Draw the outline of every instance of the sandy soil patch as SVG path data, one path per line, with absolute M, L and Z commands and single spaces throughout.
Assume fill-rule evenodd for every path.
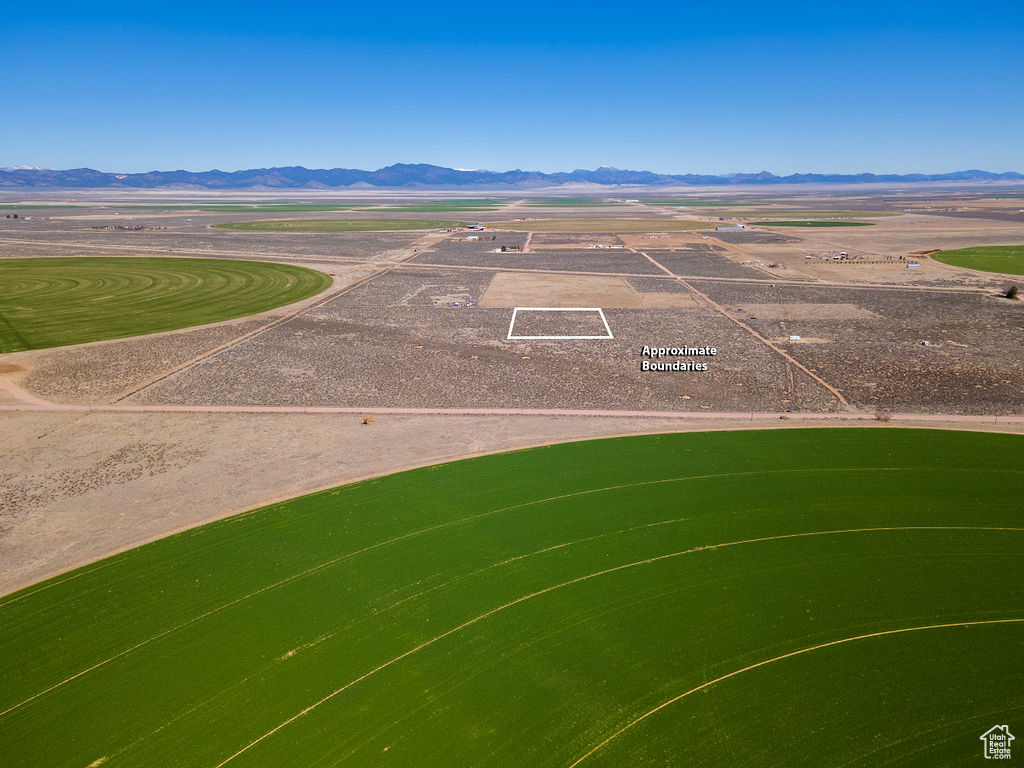
M 547 307 L 587 307 L 665 309 L 691 309 L 699 306 L 690 293 L 639 293 L 624 278 L 604 276 L 544 275 L 502 272 L 495 275 L 479 302 L 481 307 L 515 307 L 524 306 Z

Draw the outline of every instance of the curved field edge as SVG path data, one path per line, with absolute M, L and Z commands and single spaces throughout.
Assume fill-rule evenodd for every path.
M 0 353 L 69 345 L 180 329 L 244 317 L 300 301 L 320 293 L 332 285 L 329 274 L 288 264 L 222 259 L 138 257 L 10 258 L 0 261 L 0 281 L 5 285 L 0 300 Z
M 1013 578 L 1024 550 L 1019 491 L 1024 440 L 1015 436 L 921 430 L 817 429 L 648 436 L 565 444 L 438 465 L 332 489 L 206 525 L 49 580 L 0 600 L 0 747 L 24 764 L 185 765 L 489 764 L 571 765 L 642 715 L 685 691 L 761 662 L 846 638 L 934 625 L 963 624 L 944 632 L 991 636 L 972 622 L 1024 618 L 1024 591 Z M 946 666 L 983 669 L 957 689 L 964 701 L 982 702 L 992 722 L 1024 705 L 1015 666 L 1024 634 L 1015 623 L 995 643 L 979 640 L 928 645 L 931 672 L 897 663 L 880 692 L 864 684 L 860 663 L 831 662 L 832 687 L 817 688 L 820 658 L 847 658 L 851 650 L 808 653 L 722 681 L 628 730 L 584 761 L 612 765 L 625 748 L 635 764 L 701 761 L 708 732 L 727 747 L 731 730 L 786 729 L 777 712 L 826 732 L 833 746 L 855 756 L 948 721 L 933 693 Z M 780 740 L 768 749 L 743 741 L 743 764 L 821 764 L 816 740 Z M 896 713 L 871 740 L 855 724 L 882 706 Z M 805 697 L 762 684 L 769 666 L 785 672 Z M 961 754 L 944 730 L 928 742 L 945 744 L 943 757 Z M 842 712 L 846 723 L 828 721 L 828 712 Z
M 463 227 L 467 225 L 462 221 L 391 218 L 363 218 L 361 219 L 288 219 L 233 222 L 210 225 L 215 228 L 252 231 L 315 232 L 352 232 L 375 231 L 424 230 L 456 228 Z
M 1013 275 L 1024 275 L 1024 245 L 1011 245 L 1009 246 L 982 246 L 960 249 L 940 251 L 930 255 L 932 259 L 948 265 L 989 272 Z

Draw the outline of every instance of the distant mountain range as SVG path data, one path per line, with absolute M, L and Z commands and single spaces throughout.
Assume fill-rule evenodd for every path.
M 299 166 L 255 169 L 227 172 L 216 170 L 193 172 L 182 170 L 124 174 L 102 172 L 87 168 L 64 170 L 17 167 L 0 169 L 0 189 L 157 189 L 161 188 L 227 190 L 252 188 L 287 189 L 474 187 L 495 187 L 530 188 L 588 184 L 604 186 L 678 186 L 759 185 L 824 183 L 887 183 L 998 181 L 1024 181 L 1024 174 L 1015 172 L 993 173 L 976 169 L 943 174 L 794 174 L 782 177 L 768 172 L 721 175 L 687 174 L 676 175 L 602 167 L 595 169 L 556 173 L 515 170 L 502 172 L 454 169 L 425 164 L 396 164 L 373 171 L 350 169 L 309 169 Z

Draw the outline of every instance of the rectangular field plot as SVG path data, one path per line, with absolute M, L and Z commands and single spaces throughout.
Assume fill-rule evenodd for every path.
M 609 339 L 614 338 L 603 312 L 600 308 L 561 308 L 539 307 L 517 307 L 513 311 L 507 338 L 511 340 L 522 339 Z
M 494 277 L 478 302 L 481 307 L 560 307 L 599 306 L 605 308 L 682 309 L 691 309 L 698 306 L 689 291 L 671 279 L 646 279 L 646 284 L 655 284 L 641 292 L 636 289 L 632 282 L 617 276 L 607 276 L 527 273 L 523 272 L 499 272 Z

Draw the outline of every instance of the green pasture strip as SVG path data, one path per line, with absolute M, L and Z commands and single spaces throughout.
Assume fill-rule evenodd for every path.
M 327 232 L 376 231 L 422 230 L 463 227 L 465 223 L 457 221 L 391 218 L 363 218 L 359 219 L 291 219 L 248 221 L 227 223 L 212 225 L 216 228 L 255 231 Z
M 723 216 L 739 218 L 770 216 L 778 218 L 807 219 L 818 218 L 874 218 L 901 215 L 897 212 L 869 211 L 841 209 L 826 209 L 802 206 L 800 201 L 788 200 L 757 200 L 753 199 L 731 200 L 696 199 L 688 200 L 680 198 L 672 199 L 640 200 L 645 204 L 662 207 L 680 207 L 693 208 L 699 213 L 701 209 L 728 209 L 709 211 L 707 215 Z
M 608 207 L 625 205 L 622 203 L 603 199 L 591 198 L 574 198 L 568 197 L 564 198 L 552 197 L 546 198 L 530 198 L 525 205 L 539 207 L 554 207 L 558 208 L 573 207 Z
M 743 208 L 731 209 L 727 211 L 715 211 L 713 215 L 727 216 L 735 218 L 770 218 L 774 220 L 843 219 L 882 218 L 899 215 L 898 213 L 871 211 L 841 210 L 823 210 L 796 208 L 786 209 L 774 209 L 770 207 L 758 208 Z
M 981 246 L 962 249 L 942 251 L 932 254 L 931 258 L 946 264 L 984 271 L 1017 275 L 1024 275 L 1024 245 L 1007 245 L 1005 246 Z
M 0 259 L 0 353 L 67 345 L 153 333 L 241 317 L 289 304 L 319 293 L 330 285 L 332 279 L 324 273 L 296 266 L 243 260 L 176 258 L 73 257 L 71 258 Z
M 267 204 L 254 206 L 236 205 L 200 205 L 199 210 L 207 212 L 323 212 L 352 210 L 363 206 L 349 205 L 305 204 Z
M 102 207 L 98 205 L 78 204 L 0 204 L 0 210 L 44 210 L 92 208 Z
M 708 229 L 715 226 L 714 222 L 677 219 L 580 218 L 572 219 L 534 219 L 519 221 L 509 221 L 487 222 L 487 226 L 496 229 L 520 231 L 578 233 L 605 233 L 656 232 L 684 231 Z
M 663 207 L 725 207 L 734 208 L 740 206 L 761 206 L 774 204 L 779 201 L 767 200 L 762 201 L 756 200 L 700 199 L 674 198 L 642 199 L 641 197 L 640 202 L 647 205 Z
M 489 199 L 467 199 L 445 200 L 405 203 L 390 204 L 378 206 L 373 210 L 416 213 L 479 212 L 497 210 L 508 201 Z
M 184 211 L 224 212 L 323 212 L 351 210 L 367 206 L 356 204 L 314 204 L 292 203 L 227 203 L 205 203 L 190 205 L 184 204 L 162 205 L 127 205 L 121 206 L 114 204 L 102 207 L 120 210 Z
M 570 765 L 638 718 L 679 694 L 737 670 L 810 647 L 869 633 L 947 623 L 1024 617 L 1024 584 L 1017 578 L 1024 549 L 1024 513 L 1019 502 L 1024 441 L 1020 436 L 898 429 L 817 429 L 643 436 L 551 446 L 411 470 L 275 504 L 148 544 L 0 599 L 0 716 L 0 751 L 13 765 L 198 766 L 335 765 Z M 1001 724 L 1024 706 L 1019 674 L 1024 625 L 919 632 L 809 653 L 727 679 L 594 753 L 595 764 L 699 764 L 727 750 L 729 733 L 743 734 L 727 763 L 821 766 L 821 740 L 790 737 L 803 723 L 827 734 L 834 756 L 869 758 L 874 748 L 975 713 Z M 930 765 L 962 752 L 933 736 Z M 945 665 L 953 666 L 949 693 L 934 690 Z M 753 733 L 782 734 L 758 750 Z

